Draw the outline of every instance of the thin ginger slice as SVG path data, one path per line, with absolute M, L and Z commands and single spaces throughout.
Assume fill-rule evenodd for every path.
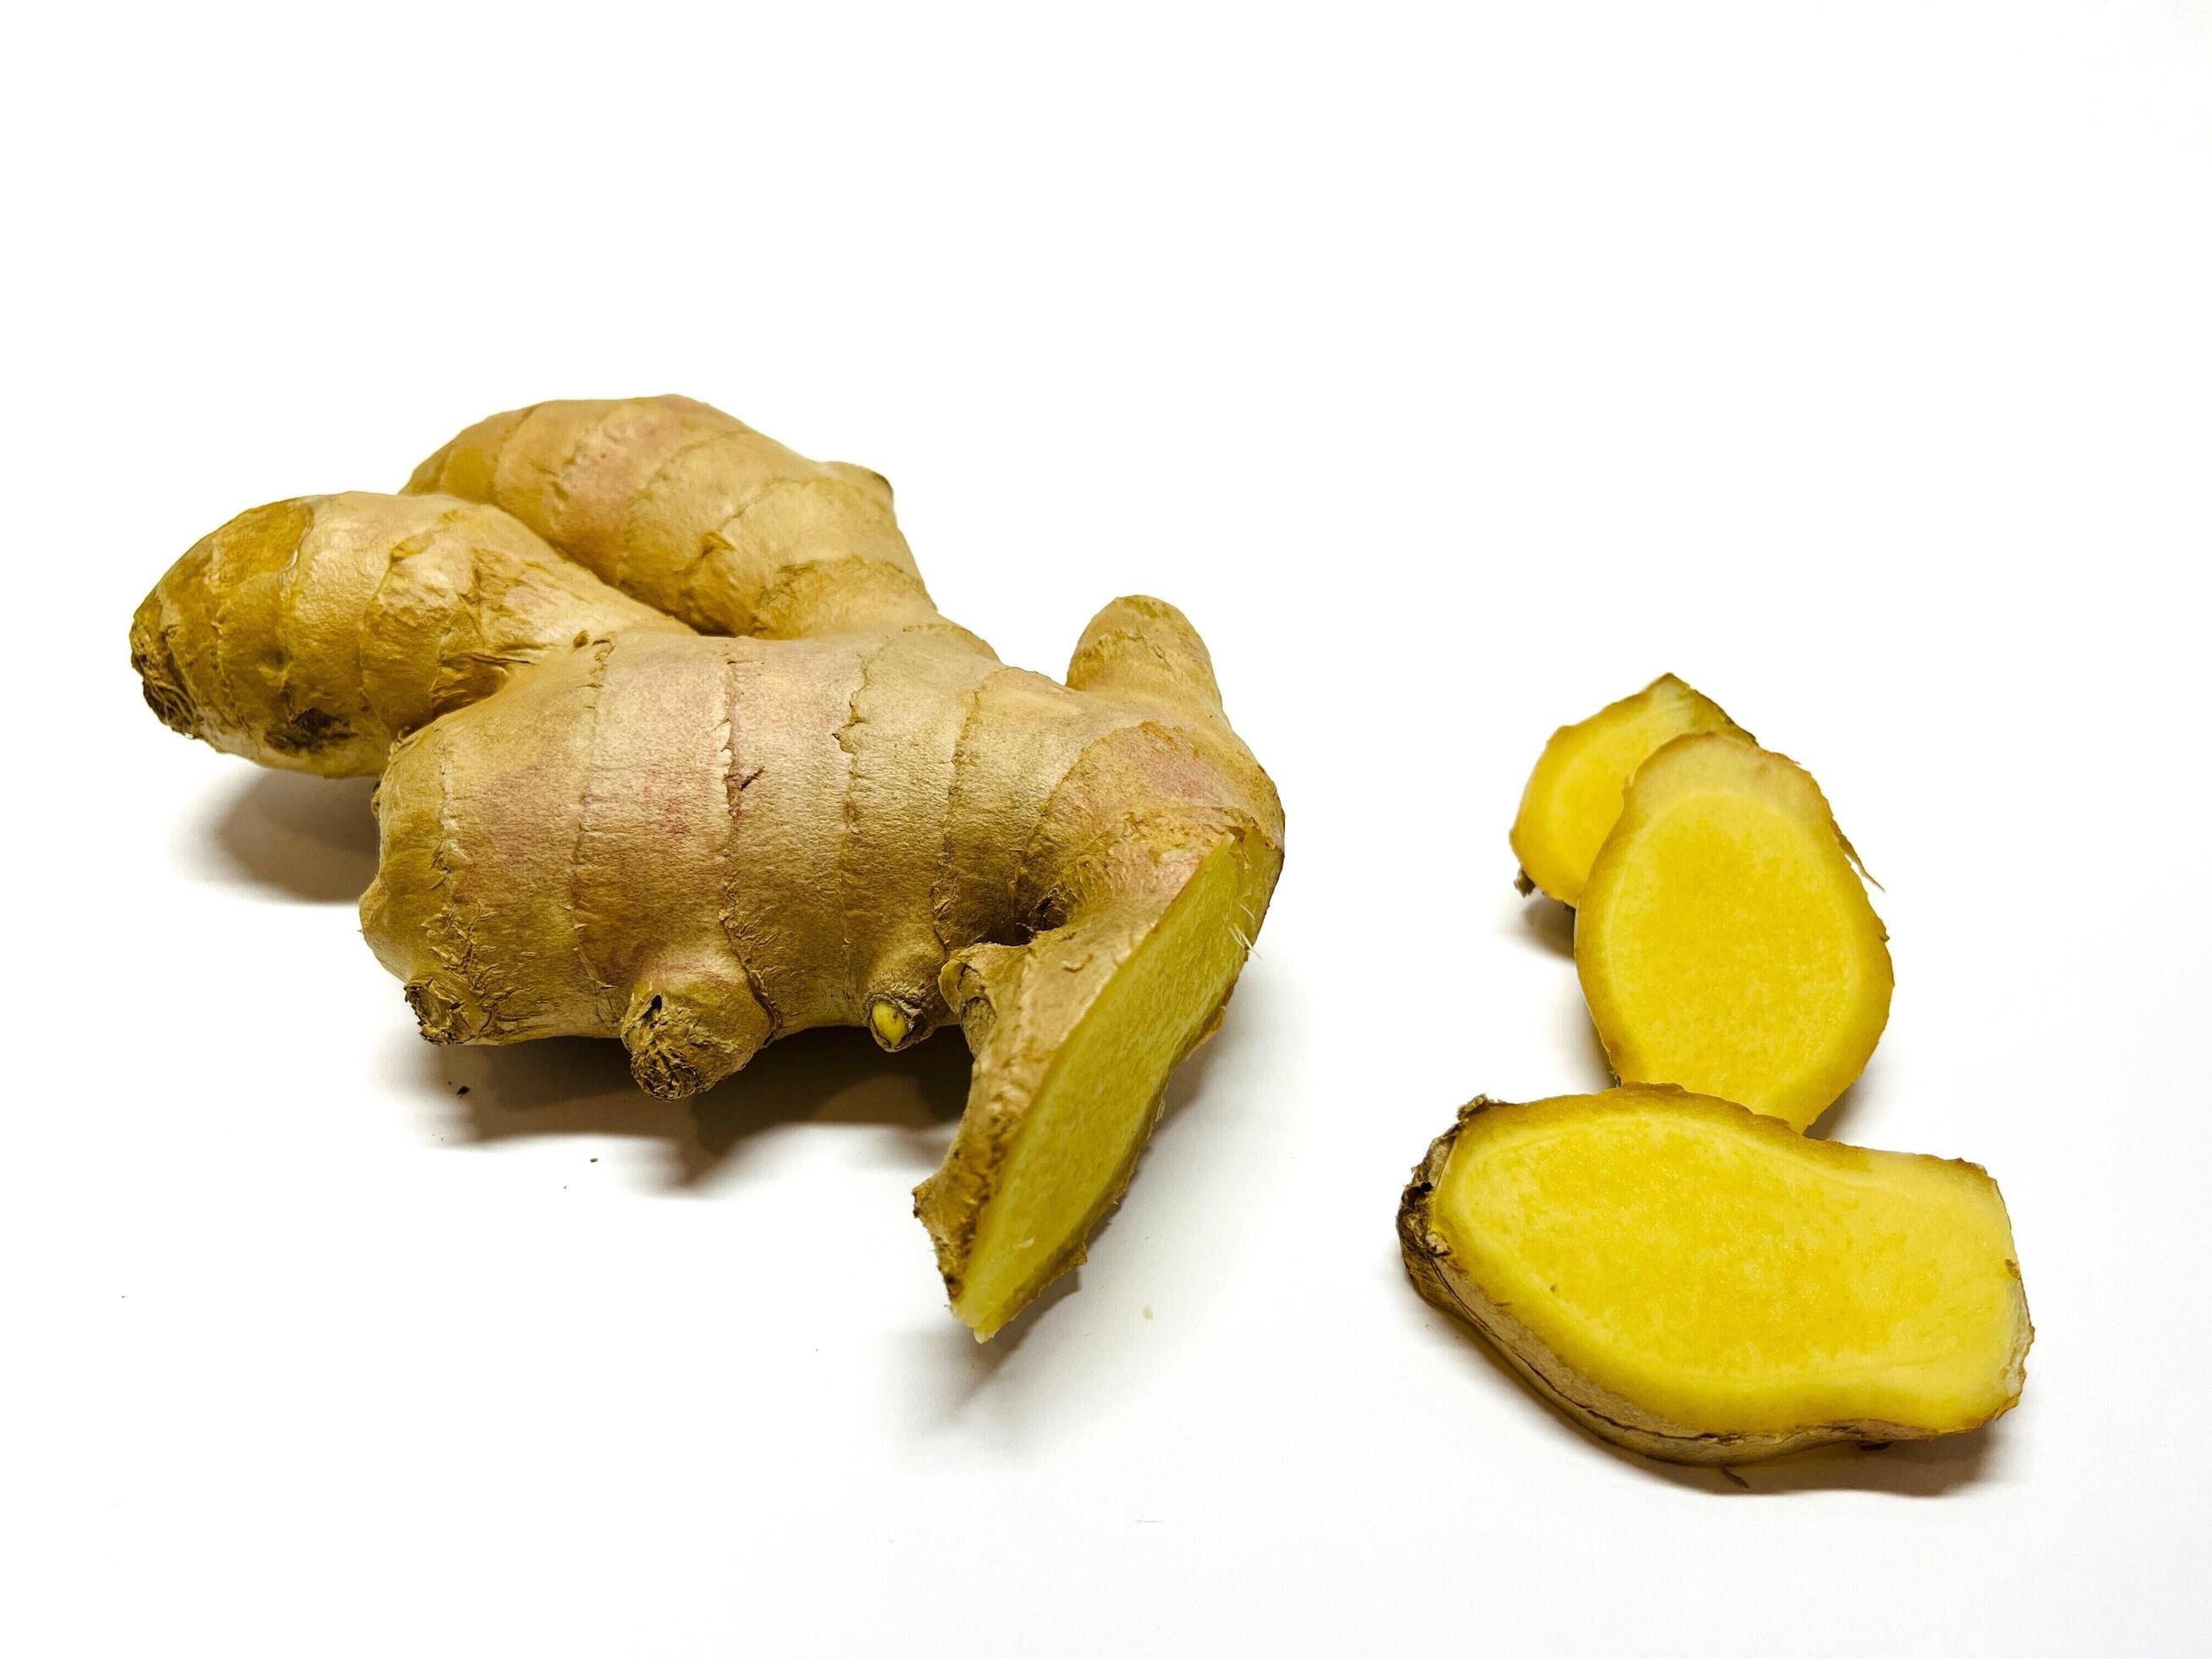
M 1638 767 L 1656 750 L 1677 737 L 1702 731 L 1742 733 L 1721 708 L 1672 674 L 1664 675 L 1632 696 L 1613 703 L 1583 721 L 1559 728 L 1547 744 L 1527 784 L 1510 837 L 1525 881 L 1565 904 L 1578 905 L 1593 860 L 1621 811 L 1626 786 Z
M 1996 1184 L 1975 1164 L 1811 1140 L 1731 1103 L 1669 1088 L 1628 1087 L 1513 1105 L 1478 1099 L 1434 1145 L 1404 1194 L 1399 1231 L 1408 1271 L 1426 1298 L 1471 1324 L 1568 1416 L 1601 1437 L 1651 1456 L 1681 1462 L 1743 1462 L 1839 1440 L 1874 1444 L 1972 1431 L 2017 1403 L 2032 1332 L 2006 1211 Z
M 1887 1023 L 1893 979 L 1884 927 L 1868 899 L 1861 872 L 1817 784 L 1802 768 L 1737 736 L 1698 733 L 1660 749 L 1634 775 L 1621 815 L 1595 862 L 1576 917 L 1575 956 L 1583 988 L 1615 1074 L 1624 1083 L 1668 1083 L 1731 1101 L 1805 1129 L 1860 1075 Z

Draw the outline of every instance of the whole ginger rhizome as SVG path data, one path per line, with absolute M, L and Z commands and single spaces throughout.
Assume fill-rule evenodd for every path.
M 264 763 L 331 775 L 379 775 L 380 871 L 361 908 L 363 930 L 434 1042 L 507 1043 L 562 1034 L 618 1037 L 641 1087 L 671 1098 L 714 1085 L 780 1036 L 820 1025 L 857 1025 L 894 1050 L 957 1022 L 975 1054 L 969 1101 L 945 1164 L 916 1193 L 957 1314 L 988 1337 L 1070 1266 L 1129 1178 L 1172 1069 L 1217 1022 L 1263 918 L 1282 860 L 1283 815 L 1271 782 L 1227 722 L 1206 649 L 1180 611 L 1154 599 L 1116 599 L 1085 629 L 1063 683 L 1000 664 L 987 645 L 938 613 L 894 518 L 889 484 L 866 468 L 810 461 L 707 405 L 674 398 L 534 405 L 479 422 L 422 464 L 404 495 L 304 497 L 243 514 L 185 553 L 134 618 L 131 653 L 151 706 L 171 726 Z

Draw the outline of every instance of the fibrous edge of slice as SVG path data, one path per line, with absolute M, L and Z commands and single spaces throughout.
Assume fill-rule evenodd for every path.
M 1746 1462 L 1837 1441 L 1877 1444 L 1972 1431 L 2018 1402 L 2032 1332 L 2005 1207 L 1994 1181 L 1974 1164 L 1810 1140 L 1739 1106 L 1671 1088 L 1629 1087 L 1516 1104 L 1476 1100 L 1433 1145 L 1404 1193 L 1398 1222 L 1408 1273 L 1425 1298 L 1471 1324 L 1543 1395 L 1598 1437 L 1657 1459 L 1687 1463 Z
M 1893 979 L 1886 933 L 1867 896 L 1863 879 L 1816 782 L 1796 763 L 1729 734 L 1693 734 L 1666 744 L 1636 773 L 1620 816 L 1593 866 L 1577 916 L 1575 956 L 1583 989 L 1616 1076 L 1623 1082 L 1668 1083 L 1726 1099 L 1806 1128 L 1860 1075 L 1887 1023 Z
M 1665 674 L 1629 697 L 1615 702 L 1581 721 L 1559 728 L 1547 743 L 1524 789 L 1510 837 L 1525 881 L 1568 905 L 1578 904 L 1592 862 L 1620 811 L 1627 782 L 1648 756 L 1674 738 L 1701 731 L 1742 733 L 1721 708 L 1672 674 Z

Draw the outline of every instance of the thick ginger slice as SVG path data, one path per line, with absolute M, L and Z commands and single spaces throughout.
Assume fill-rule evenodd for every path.
M 1808 1127 L 1861 1073 L 1887 1023 L 1893 978 L 1883 926 L 1869 901 L 1861 873 L 1817 784 L 1799 766 L 1735 736 L 1703 733 L 1678 738 L 1660 750 L 1635 774 L 1621 814 L 1595 862 L 1576 917 L 1575 961 L 1595 1026 L 1620 1082 L 1675 1084 Z
M 1626 1087 L 1522 1104 L 1475 1101 L 1434 1145 L 1405 1193 L 1400 1217 L 1401 1250 L 1423 1296 L 1472 1325 L 1545 1395 L 1590 1432 L 1643 1454 L 1683 1463 L 1741 1462 L 1840 1440 L 1874 1444 L 1972 1431 L 2017 1403 L 2032 1331 L 2002 1197 L 1977 1165 L 1809 1139 L 1734 1104 L 1668 1088 Z
M 1595 854 L 1620 813 L 1626 786 L 1638 767 L 1656 750 L 1677 737 L 1697 732 L 1741 732 L 1723 709 L 1670 673 L 1582 721 L 1559 728 L 1547 742 L 1526 786 L 1510 839 L 1521 864 L 1523 882 L 1569 905 L 1578 905 Z

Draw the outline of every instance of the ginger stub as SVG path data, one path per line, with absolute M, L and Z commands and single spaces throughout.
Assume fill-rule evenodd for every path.
M 1425 1297 L 1473 1326 L 1546 1397 L 1591 1433 L 1648 1456 L 1693 1464 L 1746 1462 L 1837 1441 L 1875 1444 L 1968 1431 L 2017 1403 L 2032 1332 L 2006 1211 L 1995 1183 L 1975 1164 L 1812 1140 L 1736 1105 L 1670 1088 L 1626 1087 L 1514 1105 L 1478 1099 L 1434 1145 L 1405 1192 L 1399 1217 L 1401 1249 L 1411 1276 Z

